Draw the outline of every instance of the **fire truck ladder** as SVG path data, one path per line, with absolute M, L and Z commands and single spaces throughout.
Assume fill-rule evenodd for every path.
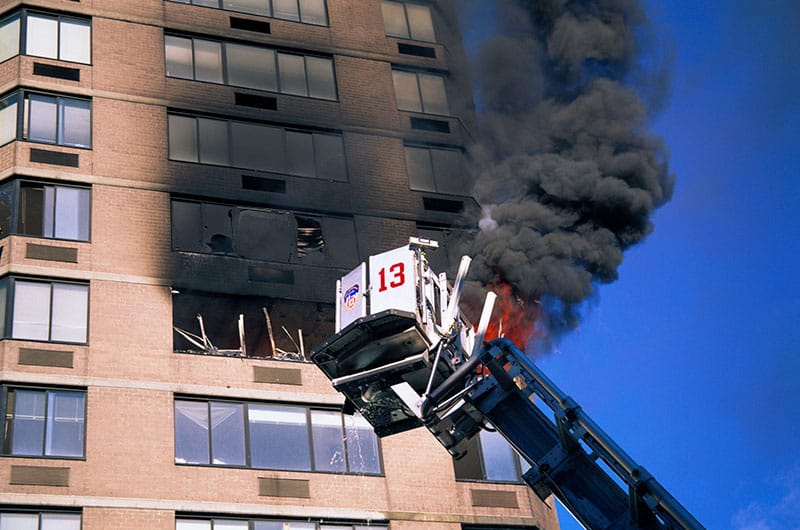
M 703 529 L 702 525 L 644 469 L 640 466 L 594 423 L 575 401 L 566 395 L 551 381 L 511 342 L 505 339 L 496 339 L 481 348 L 443 382 L 424 397 L 420 407 L 422 421 L 449 451 L 458 457 L 457 445 L 475 434 L 488 421 L 532 467 L 522 477 L 542 500 L 553 494 L 589 529 Z M 535 398 L 553 412 L 553 421 L 534 402 Z

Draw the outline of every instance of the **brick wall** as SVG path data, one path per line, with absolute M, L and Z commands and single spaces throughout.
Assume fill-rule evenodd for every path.
M 85 280 L 90 284 L 88 344 L 52 344 L 38 341 L 0 340 L 0 382 L 14 386 L 79 388 L 87 391 L 85 459 L 3 457 L 0 461 L 0 505 L 31 508 L 76 507 L 82 509 L 84 529 L 174 529 L 175 513 L 227 515 L 233 517 L 299 517 L 310 520 L 391 520 L 392 530 L 456 530 L 464 523 L 557 526 L 552 505 L 540 503 L 523 485 L 456 483 L 450 457 L 424 429 L 382 439 L 383 477 L 175 465 L 173 401 L 178 394 L 218 399 L 338 406 L 343 400 L 320 370 L 311 364 L 272 360 L 173 353 L 172 288 L 259 296 L 272 310 L 274 330 L 303 328 L 307 351 L 331 335 L 334 282 L 343 270 L 294 265 L 295 284 L 256 282 L 249 277 L 250 261 L 235 257 L 171 251 L 171 196 L 255 207 L 353 217 L 360 259 L 406 243 L 419 221 L 452 223 L 451 214 L 425 210 L 421 198 L 432 195 L 410 190 L 405 166 L 404 141 L 460 146 L 469 140 L 462 125 L 473 123 L 466 70 L 459 65 L 461 47 L 450 0 L 434 7 L 439 42 L 433 45 L 435 59 L 398 54 L 399 39 L 385 37 L 380 0 L 328 0 L 328 28 L 160 0 L 33 0 L 30 5 L 92 17 L 92 65 L 81 65 L 50 59 L 15 57 L 0 64 L 2 93 L 20 86 L 92 99 L 92 149 L 77 149 L 18 141 L 0 147 L 0 176 L 91 184 L 91 241 L 78 242 L 12 235 L 1 240 L 0 273 Z M 334 182 L 248 170 L 168 161 L 167 109 L 291 126 L 342 131 L 347 158 L 349 182 Z M 165 77 L 164 31 L 333 56 L 339 100 L 327 101 Z M 451 134 L 412 130 L 409 118 L 418 114 L 397 111 L 392 78 L 392 64 L 441 72 L 448 78 L 450 101 L 461 120 L 449 119 Z M 472 506 L 474 488 L 499 491 L 519 500 L 517 508 Z M 29 244 L 77 250 L 75 263 L 34 259 L 25 254 Z M 242 174 L 283 180 L 285 192 L 252 191 L 242 188 Z M 77 167 L 31 162 L 31 148 L 78 156 Z M 236 91 L 275 97 L 277 110 L 255 109 L 234 104 Z M 79 82 L 33 74 L 33 62 L 79 70 Z M 15 472 L 52 474 L 67 485 L 11 484 Z M 255 369 L 288 368 L 301 383 L 261 382 Z M 303 496 L 264 496 L 263 484 L 290 484 L 302 484 Z M 269 34 L 231 28 L 231 16 L 270 24 Z M 266 325 L 259 320 L 246 322 L 247 329 Z

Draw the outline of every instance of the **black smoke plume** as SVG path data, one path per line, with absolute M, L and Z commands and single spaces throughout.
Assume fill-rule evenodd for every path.
M 666 63 L 655 64 L 645 48 L 651 29 L 638 0 L 499 0 L 492 2 L 481 1 L 461 5 L 482 16 L 480 24 L 488 24 L 486 14 L 494 17 L 495 33 L 480 43 L 474 55 L 473 72 L 481 137 L 471 153 L 475 180 L 474 194 L 484 209 L 484 218 L 477 222 L 481 227 L 466 245 L 465 253 L 473 257 L 470 278 L 479 283 L 479 290 L 502 284 L 510 285 L 512 296 L 535 315 L 550 341 L 578 325 L 578 307 L 594 293 L 594 284 L 614 281 L 625 249 L 639 242 L 653 230 L 650 218 L 655 209 L 670 199 L 674 184 L 662 141 L 647 132 L 652 110 L 648 105 L 651 94 L 664 94 Z

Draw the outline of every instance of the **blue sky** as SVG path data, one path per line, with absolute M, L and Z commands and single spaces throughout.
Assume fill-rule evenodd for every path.
M 598 423 L 709 529 L 764 530 L 800 529 L 800 322 L 800 214 L 800 148 L 797 144 L 800 127 L 800 3 L 783 0 L 706 2 L 682 0 L 649 0 L 647 9 L 652 22 L 671 40 L 674 62 L 670 103 L 653 122 L 653 130 L 665 138 L 677 184 L 672 201 L 656 212 L 654 233 L 640 245 L 627 251 L 618 282 L 598 287 L 598 297 L 587 306 L 580 330 L 561 341 L 557 352 L 538 363 L 565 392 L 573 396 Z M 564 519 L 562 529 L 580 528 Z

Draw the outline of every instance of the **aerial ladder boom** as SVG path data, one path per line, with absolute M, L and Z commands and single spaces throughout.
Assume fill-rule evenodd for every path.
M 483 429 L 496 429 L 531 467 L 521 477 L 543 501 L 553 493 L 585 527 L 594 530 L 700 530 L 704 527 L 645 470 L 630 457 L 510 341 L 502 338 L 485 343 L 483 339 L 491 316 L 494 295 L 488 296 L 476 331 L 460 314 L 457 305 L 469 258 L 463 258 L 455 284 L 450 287 L 444 275 L 431 272 L 424 251 L 436 243 L 412 238 L 410 245 L 375 256 L 341 279 L 337 288 L 337 334 L 311 353 L 311 358 L 332 381 L 334 387 L 345 395 L 347 407 L 360 411 L 381 437 L 424 425 L 455 458 L 462 457 L 466 443 Z
M 531 466 L 522 477 L 543 501 L 553 493 L 589 529 L 698 529 L 703 528 L 645 469 L 639 466 L 571 399 L 554 384 L 511 341 L 498 338 L 483 347 L 425 399 L 421 405 L 424 424 L 445 444 L 449 437 L 440 431 L 442 426 L 457 425 L 451 432 L 471 428 L 463 426 L 464 418 L 482 418 L 501 434 Z M 449 409 L 446 396 L 458 394 L 458 404 Z M 622 489 L 599 462 L 603 464 L 626 485 Z M 552 421 L 534 401 L 542 402 L 553 414 Z M 466 389 L 460 393 L 455 389 Z

